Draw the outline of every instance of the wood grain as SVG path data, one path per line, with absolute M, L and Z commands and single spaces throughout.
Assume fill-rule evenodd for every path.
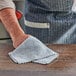
M 60 45 L 52 44 L 54 45 L 49 45 L 47 46 L 60 54 L 58 58 L 50 64 L 46 65 L 37 64 L 33 63 L 21 64 L 16 64 L 9 58 L 8 53 L 9 52 L 14 50 L 14 49 L 11 44 L 0 44 L 0 76 L 76 76 L 76 46 L 75 44 L 67 45 Z

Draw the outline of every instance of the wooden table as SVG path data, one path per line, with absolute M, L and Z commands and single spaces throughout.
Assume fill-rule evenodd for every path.
M 0 44 L 0 76 L 76 76 L 76 45 L 70 44 L 72 45 L 58 45 L 54 44 L 52 45 L 48 45 L 48 47 L 56 51 L 60 54 L 59 58 L 54 61 L 50 64 L 48 65 L 44 65 L 32 63 L 22 64 L 18 65 L 20 64 L 16 64 L 9 58 L 8 53 L 9 52 L 13 50 L 14 49 L 11 44 Z

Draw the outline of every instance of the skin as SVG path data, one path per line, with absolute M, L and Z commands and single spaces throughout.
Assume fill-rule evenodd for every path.
M 11 8 L 6 8 L 2 10 L 0 10 L 0 18 L 1 22 L 5 25 L 4 26 L 9 34 L 12 40 L 14 48 L 17 48 L 23 41 L 27 39 L 30 35 L 24 33 L 24 32 L 20 26 L 20 25 L 17 19 L 15 12 L 15 10 Z M 74 0 L 74 3 L 72 9 L 76 6 L 76 0 Z
M 12 40 L 14 48 L 17 48 L 23 41 L 27 39 L 30 35 L 24 33 L 24 32 L 20 26 L 20 25 L 17 19 L 15 12 L 15 10 L 11 8 L 6 8 L 2 10 L 0 10 L 0 18 L 1 22 L 5 25 L 4 26 L 9 34 Z

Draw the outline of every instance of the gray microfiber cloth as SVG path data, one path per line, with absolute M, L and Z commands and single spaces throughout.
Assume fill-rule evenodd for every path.
M 60 54 L 56 53 L 53 55 L 49 56 L 45 58 L 40 59 L 32 61 L 32 62 L 42 64 L 49 64 L 50 63 L 58 57 L 59 55 Z
M 14 50 L 13 51 L 8 53 L 8 54 L 12 60 L 16 63 L 20 64 L 30 62 L 40 63 L 43 64 L 47 64 L 51 62 L 58 57 L 58 53 L 57 53 L 50 49 L 46 46 L 39 40 L 35 37 L 31 36 L 29 37 L 21 44 Z

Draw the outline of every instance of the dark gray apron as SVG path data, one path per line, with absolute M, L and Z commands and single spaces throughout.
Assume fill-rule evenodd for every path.
M 76 14 L 71 11 L 72 6 L 73 4 L 73 0 L 26 0 L 25 7 L 25 19 L 32 22 L 37 22 L 46 23 L 50 23 L 50 28 L 48 29 L 42 29 L 27 27 L 27 26 L 25 27 L 26 31 L 26 33 L 32 34 L 33 35 L 37 37 L 42 41 L 45 43 L 49 43 L 64 44 L 75 44 L 76 42 L 76 24 L 75 26 L 76 20 Z

